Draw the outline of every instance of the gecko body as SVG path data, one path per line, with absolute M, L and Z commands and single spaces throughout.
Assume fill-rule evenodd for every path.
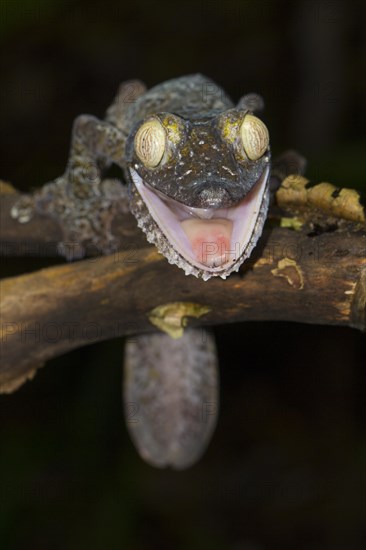
M 70 260 L 84 255 L 90 243 L 106 254 L 121 245 L 112 233 L 112 219 L 130 209 L 147 238 L 167 259 L 186 273 L 206 280 L 218 276 L 225 278 L 238 269 L 251 252 L 261 234 L 268 208 L 271 155 L 267 127 L 255 114 L 264 104 L 256 94 L 247 94 L 235 105 L 220 87 L 203 75 L 195 74 L 167 81 L 148 90 L 138 81 L 123 84 L 103 121 L 87 114 L 75 119 L 67 168 L 64 174 L 15 206 L 12 215 L 25 224 L 35 212 L 52 216 L 57 220 L 64 235 L 58 251 Z M 131 436 L 142 457 L 151 464 L 160 467 L 186 468 L 198 460 L 209 442 L 217 420 L 219 384 L 215 346 L 211 335 L 203 331 L 189 330 L 177 341 L 164 334 L 143 335 L 126 344 L 124 394 L 126 420 Z M 122 168 L 126 185 L 117 180 L 104 177 L 112 163 Z M 77 252 L 70 256 L 70 243 L 77 243 Z

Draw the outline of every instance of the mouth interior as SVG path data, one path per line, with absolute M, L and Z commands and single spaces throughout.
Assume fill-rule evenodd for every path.
M 245 198 L 236 205 L 228 208 L 212 208 L 206 209 L 189 207 L 165 196 L 159 192 L 146 185 L 135 170 L 131 168 L 131 176 L 138 191 L 154 220 L 176 251 L 191 265 L 214 274 L 219 274 L 234 264 L 243 255 L 252 236 L 266 189 L 269 171 L 267 167 L 260 178 Z

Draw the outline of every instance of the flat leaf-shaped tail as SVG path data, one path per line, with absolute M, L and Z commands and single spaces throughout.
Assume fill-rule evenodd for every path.
M 204 329 L 186 329 L 183 336 L 176 340 L 163 333 L 137 336 L 133 341 L 128 341 L 125 348 L 124 397 L 124 407 L 127 426 L 133 441 L 141 457 L 152 466 L 163 468 L 183 469 L 192 465 L 201 457 L 209 442 L 216 424 L 218 409 L 219 391 L 217 355 L 213 337 Z

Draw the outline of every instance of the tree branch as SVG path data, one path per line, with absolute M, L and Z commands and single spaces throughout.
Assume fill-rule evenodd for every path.
M 345 231 L 324 232 L 316 236 L 309 236 L 309 230 L 304 226 L 300 232 L 278 227 L 267 228 L 251 259 L 243 267 L 240 273 L 232 275 L 225 281 L 217 278 L 204 282 L 193 277 L 186 277 L 181 270 L 171 265 L 152 247 L 121 251 L 116 254 L 45 269 L 29 274 L 2 280 L 1 287 L 2 334 L 2 357 L 0 371 L 0 390 L 12 391 L 33 375 L 37 368 L 49 359 L 81 346 L 119 336 L 154 330 L 149 318 L 150 311 L 160 305 L 173 302 L 193 302 L 207 307 L 211 310 L 198 320 L 189 319 L 190 326 L 209 325 L 250 320 L 283 320 L 309 323 L 351 326 L 362 330 L 366 330 L 366 234 L 362 231 L 351 232 Z
M 191 302 L 210 310 L 199 319 L 189 319 L 190 326 L 209 325 L 249 320 L 282 320 L 321 324 L 344 325 L 366 330 L 366 229 L 365 213 L 356 191 L 339 189 L 327 183 L 308 187 L 308 181 L 300 176 L 288 176 L 277 193 L 277 206 L 290 214 L 291 218 L 282 218 L 281 222 L 295 231 L 279 227 L 267 227 L 250 260 L 245 263 L 240 273 L 232 275 L 228 280 L 212 279 L 206 282 L 184 275 L 182 271 L 170 265 L 151 247 L 147 247 L 145 238 L 130 214 L 116 214 L 112 224 L 112 233 L 123 246 L 115 255 L 103 256 L 94 249 L 86 251 L 92 256 L 101 256 L 8 279 L 1 281 L 1 342 L 0 391 L 9 392 L 17 388 L 50 358 L 87 344 L 119 336 L 154 330 L 149 317 L 154 308 L 168 303 Z M 62 238 L 62 231 L 53 218 L 37 214 L 27 223 L 22 224 L 12 218 L 11 209 L 21 196 L 11 185 L 0 181 L 1 249 L 4 256 L 51 256 L 57 254 L 57 246 Z

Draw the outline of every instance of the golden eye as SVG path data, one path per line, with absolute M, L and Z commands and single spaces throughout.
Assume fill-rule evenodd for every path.
M 247 156 L 250 160 L 257 160 L 264 154 L 268 147 L 269 143 L 269 135 L 268 130 L 264 123 L 258 118 L 248 113 L 245 117 L 240 130 L 241 137 L 245 152 Z
M 135 151 L 138 157 L 146 167 L 151 168 L 158 166 L 164 154 L 166 145 L 166 133 L 161 123 L 156 118 L 152 118 L 146 122 L 140 127 L 135 136 L 134 143 Z

